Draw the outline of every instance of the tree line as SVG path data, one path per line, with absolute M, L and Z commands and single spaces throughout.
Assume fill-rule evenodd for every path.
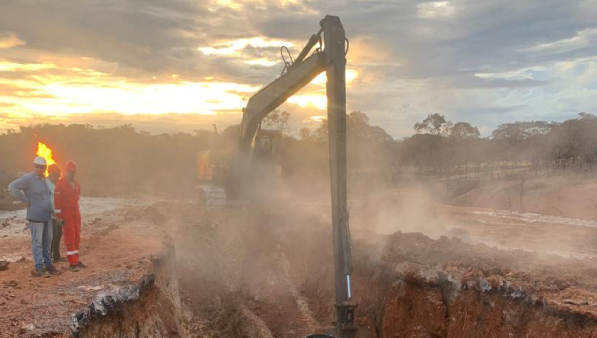
M 4 186 L 21 172 L 31 170 L 31 162 L 36 153 L 37 141 L 45 142 L 53 151 L 55 160 L 62 165 L 69 159 L 75 160 L 79 167 L 78 178 L 82 185 L 83 194 L 102 195 L 129 193 L 167 194 L 184 196 L 193 191 L 193 182 L 196 175 L 196 158 L 198 151 L 210 148 L 216 140 L 213 131 L 197 131 L 193 133 L 181 133 L 154 135 L 136 130 L 130 125 L 111 128 L 96 127 L 89 125 L 44 125 L 22 127 L 17 131 L 10 131 L 0 136 L 0 183 Z
M 489 137 L 482 137 L 476 127 L 466 122 L 453 123 L 440 114 L 431 114 L 413 126 L 413 135 L 396 141 L 382 128 L 371 123 L 366 113 L 355 111 L 347 115 L 348 168 L 353 184 L 369 185 L 372 178 L 385 184 L 401 179 L 405 173 L 423 175 L 451 175 L 455 173 L 480 171 L 498 167 L 531 167 L 536 169 L 557 168 L 592 170 L 597 161 L 597 116 L 582 112 L 575 118 L 562 122 L 530 121 L 507 123 L 498 126 Z M 4 186 L 21 172 L 30 170 L 38 140 L 47 144 L 54 150 L 55 160 L 60 164 L 71 158 L 79 163 L 80 171 L 78 175 L 86 194 L 103 195 L 129 193 L 165 194 L 184 197 L 192 196 L 197 180 L 197 156 L 203 150 L 233 153 L 236 146 L 238 126 L 232 126 L 223 131 L 197 130 L 192 133 L 171 133 L 155 135 L 137 130 L 130 125 L 111 128 L 96 127 L 89 125 L 54 125 L 44 124 L 19 128 L 0 135 L 0 184 Z M 323 120 L 320 126 L 314 129 L 302 129 L 298 136 L 285 135 L 285 148 L 282 158 L 282 175 L 294 186 L 305 187 L 305 180 L 325 182 L 329 178 L 327 150 L 327 121 Z M 263 127 L 286 130 L 289 113 L 276 111 L 263 122 Z
M 444 170 L 470 165 L 532 166 L 537 169 L 562 168 L 592 169 L 597 160 L 597 116 L 587 113 L 579 113 L 577 117 L 560 123 L 543 121 L 523 121 L 501 124 L 491 132 L 491 136 L 482 138 L 477 128 L 465 122 L 452 123 L 439 114 L 431 114 L 421 122 L 414 125 L 415 134 L 397 142 L 400 154 L 399 159 L 403 164 L 417 167 L 421 169 Z

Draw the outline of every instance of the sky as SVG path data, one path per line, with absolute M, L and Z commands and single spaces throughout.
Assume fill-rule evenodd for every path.
M 489 135 L 499 124 L 527 120 L 561 121 L 575 117 L 580 112 L 597 113 L 597 0 L 455 0 L 451 1 L 297 0 L 211 0 L 207 1 L 157 0 L 0 0 L 0 132 L 23 125 L 43 123 L 85 123 L 107 127 L 128 124 L 153 133 L 211 129 L 214 123 L 220 130 L 241 121 L 242 109 L 251 95 L 279 76 L 283 67 L 279 48 L 286 45 L 295 57 L 326 14 L 337 15 L 342 21 L 351 45 L 347 57 L 347 111 L 363 111 L 370 116 L 371 123 L 380 126 L 397 139 L 413 134 L 413 124 L 432 113 L 444 114 L 452 122 L 465 121 L 477 126 L 483 135 Z M 291 113 L 289 131 L 296 134 L 301 127 L 315 128 L 326 115 L 325 76 L 320 76 L 280 107 Z

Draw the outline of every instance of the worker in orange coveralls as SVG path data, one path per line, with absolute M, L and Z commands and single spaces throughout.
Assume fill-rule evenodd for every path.
M 63 235 L 67 253 L 67 258 L 71 271 L 76 272 L 80 268 L 84 268 L 87 266 L 79 260 L 79 251 L 81 224 L 81 217 L 79 207 L 80 189 L 80 185 L 75 179 L 77 168 L 77 164 L 73 161 L 68 160 L 64 166 L 65 174 L 56 184 L 54 193 L 55 203 L 55 213 L 57 218 L 64 221 L 63 230 Z

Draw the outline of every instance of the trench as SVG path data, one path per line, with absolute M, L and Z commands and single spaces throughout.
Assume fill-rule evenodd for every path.
M 97 296 L 87 309 L 73 317 L 73 337 L 226 337 L 237 338 L 304 337 L 312 333 L 329 331 L 334 317 L 331 254 L 325 221 L 318 217 L 289 215 L 284 212 L 268 210 L 264 212 L 235 211 L 230 214 L 203 211 L 199 216 L 187 209 L 193 216 L 176 222 L 175 246 L 170 247 L 154 261 L 153 271 L 138 284 Z M 571 311 L 552 306 L 532 293 L 514 286 L 502 277 L 489 278 L 481 274 L 467 275 L 425 262 L 414 262 L 408 257 L 395 254 L 395 248 L 434 242 L 420 241 L 420 236 L 403 235 L 385 236 L 357 230 L 353 241 L 354 257 L 353 293 L 358 304 L 356 322 L 358 328 L 357 337 L 596 337 L 597 327 L 594 317 L 581 311 Z

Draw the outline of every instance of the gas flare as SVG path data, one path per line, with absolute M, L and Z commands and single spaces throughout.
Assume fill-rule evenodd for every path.
M 51 165 L 56 163 L 54 159 L 53 158 L 53 154 L 52 149 L 50 149 L 47 145 L 43 143 L 38 141 L 38 145 L 36 155 L 42 157 L 46 160 L 48 168 Z M 47 169 L 46 168 L 45 176 L 47 177 L 49 174 Z

